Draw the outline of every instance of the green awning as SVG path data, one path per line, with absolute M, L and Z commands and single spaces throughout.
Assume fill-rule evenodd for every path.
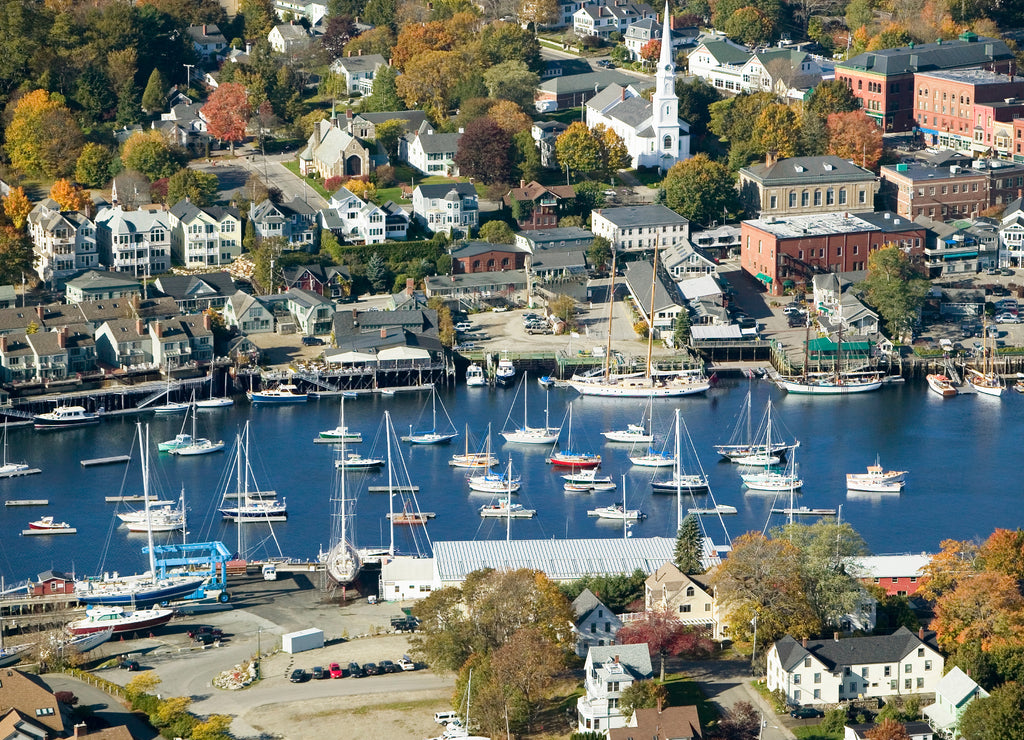
M 759 273 L 756 275 L 756 279 L 766 284 L 770 284 L 773 282 L 773 278 L 763 273 Z
M 837 344 L 828 337 L 819 337 L 809 341 L 807 347 L 809 352 L 830 353 L 835 353 L 837 350 Z M 844 352 L 869 352 L 871 348 L 871 343 L 866 341 L 857 341 L 849 342 L 843 341 L 842 348 Z

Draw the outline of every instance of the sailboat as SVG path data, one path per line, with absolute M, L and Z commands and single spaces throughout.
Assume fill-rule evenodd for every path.
M 225 372 L 224 395 L 220 397 L 213 396 L 213 379 L 211 376 L 210 391 L 210 396 L 208 399 L 196 400 L 196 406 L 200 409 L 215 409 L 233 406 L 235 401 L 227 395 L 228 376 Z
M 601 455 L 587 452 L 578 452 L 572 449 L 572 402 L 568 408 L 568 433 L 566 449 L 553 452 L 547 460 L 548 463 L 557 466 L 575 468 L 595 468 L 601 465 Z
M 643 413 L 639 424 L 627 424 L 626 430 L 614 430 L 602 432 L 607 441 L 612 442 L 649 444 L 654 441 L 652 413 L 653 409 L 653 397 L 650 397 Z
M 0 478 L 11 477 L 31 469 L 27 463 L 21 463 L 9 462 L 7 458 L 7 421 L 5 417 L 3 431 L 3 460 L 0 466 Z
M 687 475 L 682 473 L 681 450 L 681 425 L 679 408 L 675 410 L 675 453 L 673 457 L 674 470 L 671 478 L 666 480 L 652 480 L 651 484 L 653 493 L 668 493 L 673 492 L 679 495 L 683 492 L 690 493 L 702 492 L 708 489 L 709 485 L 706 476 L 693 474 Z
M 439 400 L 436 387 L 431 387 L 432 427 L 428 430 L 414 432 L 411 424 L 409 435 L 401 437 L 401 439 L 412 444 L 425 445 L 447 444 L 458 435 L 442 403 L 442 410 L 449 423 L 451 431 L 437 432 L 437 405 Z
M 219 509 L 224 519 L 237 522 L 278 522 L 287 520 L 287 509 L 286 500 L 255 498 L 249 495 L 249 484 L 251 477 L 251 468 L 249 460 L 250 428 L 247 420 L 243 433 L 236 436 L 236 454 L 235 467 L 241 503 L 225 506 Z
M 188 437 L 188 442 L 183 444 L 175 444 L 168 452 L 173 455 L 180 456 L 194 456 L 208 454 L 224 450 L 224 443 L 222 440 L 214 441 L 207 438 L 201 438 L 196 436 L 197 408 L 193 402 L 192 409 L 192 433 Z
M 765 491 L 774 492 L 801 488 L 803 483 L 794 472 L 781 472 L 777 470 L 770 464 L 766 464 L 761 472 L 741 474 L 744 486 L 750 491 Z M 771 405 L 769 401 L 766 436 L 766 445 L 771 448 Z M 795 463 L 791 462 L 791 466 L 795 472 Z
M 467 424 L 465 431 L 465 448 L 463 453 L 459 454 L 453 454 L 448 464 L 453 467 L 475 469 L 483 468 L 488 469 L 498 463 L 498 459 L 490 451 L 490 424 L 488 428 L 486 443 L 486 450 L 483 452 L 469 452 L 469 433 Z
M 467 476 L 467 484 L 472 491 L 487 493 L 506 493 L 510 495 L 518 491 L 521 486 L 521 476 L 512 474 L 512 466 L 510 457 L 506 473 L 495 473 L 487 472 L 481 475 Z
M 987 316 L 983 316 L 983 344 L 982 348 L 983 358 L 983 369 L 981 370 L 971 367 L 966 368 L 966 379 L 969 384 L 977 393 L 995 397 L 1001 396 L 1004 390 L 1004 385 L 1002 379 L 993 369 L 990 362 L 991 356 L 988 339 L 987 324 Z
M 545 414 L 545 422 L 544 427 L 530 427 L 528 421 L 527 387 L 528 381 L 527 375 L 525 371 L 520 386 L 523 397 L 523 423 L 521 427 L 508 431 L 502 431 L 501 434 L 507 442 L 518 444 L 554 444 L 557 440 L 561 430 L 550 426 L 549 419 L 549 403 L 550 393 L 546 395 Z M 506 420 L 506 426 L 515 406 L 515 397 Z
M 762 442 L 756 440 L 752 430 L 752 414 L 751 410 L 752 390 L 749 386 L 743 408 L 728 443 L 713 447 L 723 458 L 739 464 L 752 464 L 763 465 L 769 457 L 773 459 L 772 465 L 778 463 L 789 449 L 794 446 L 783 442 L 774 442 L 770 449 Z M 756 456 L 762 456 L 759 462 L 751 462 Z
M 335 491 L 337 495 L 332 495 L 332 508 L 331 545 L 326 553 L 321 552 L 320 561 L 324 563 L 327 574 L 338 584 L 345 585 L 355 580 L 362 566 L 358 552 L 352 543 L 349 531 L 350 517 L 346 492 L 346 472 L 344 466 L 336 466 Z M 342 438 L 338 458 L 344 460 L 346 439 Z
M 152 411 L 156 414 L 166 415 L 171 414 L 183 413 L 187 412 L 190 407 L 189 403 L 179 402 L 173 402 L 170 400 L 171 390 L 171 382 L 169 377 L 166 386 L 166 396 L 165 403 L 157 406 L 152 407 Z
M 613 377 L 610 371 L 612 326 L 616 254 L 613 249 L 611 280 L 609 297 L 608 334 L 603 376 L 575 375 L 568 384 L 582 395 L 624 398 L 668 398 L 703 393 L 711 387 L 701 371 L 654 373 L 652 369 L 653 337 L 654 332 L 653 317 L 658 281 L 657 269 L 660 240 L 656 242 L 653 257 L 650 318 L 648 330 L 648 348 L 645 372 Z
M 144 607 L 183 597 L 195 592 L 205 581 L 205 577 L 182 574 L 157 574 L 154 543 L 151 530 L 148 530 L 149 572 L 133 576 L 96 579 L 75 582 L 74 592 L 79 601 L 88 605 Z M 141 458 L 145 509 L 148 515 L 150 503 L 149 486 L 149 441 L 148 426 L 144 431 L 141 423 L 137 423 L 137 435 Z
M 321 431 L 318 438 L 329 440 L 335 442 L 358 443 L 362 442 L 362 433 L 352 431 L 345 425 L 344 412 L 344 398 L 343 396 L 340 403 L 339 420 L 338 425 L 333 429 Z
M 876 391 L 883 385 L 882 378 L 876 373 L 849 373 L 841 371 L 842 333 L 843 328 L 840 302 L 835 367 L 832 375 L 824 374 L 810 375 L 809 370 L 810 351 L 809 330 L 809 322 L 805 329 L 805 353 L 802 376 L 796 377 L 788 377 L 780 376 L 777 381 L 778 387 L 790 393 L 808 395 L 844 395 Z

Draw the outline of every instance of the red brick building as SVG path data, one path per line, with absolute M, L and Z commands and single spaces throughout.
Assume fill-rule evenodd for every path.
M 520 181 L 520 187 L 512 189 L 504 198 L 505 205 L 512 210 L 512 214 L 519 226 L 519 230 L 540 230 L 556 228 L 561 214 L 575 201 L 575 189 L 571 186 L 544 186 L 534 181 L 527 183 Z
M 965 32 L 956 40 L 873 51 L 860 54 L 836 66 L 836 78 L 845 81 L 868 115 L 876 120 L 885 132 L 911 131 L 916 125 L 915 114 L 915 86 L 914 77 L 917 72 L 985 67 L 997 72 L 1008 72 L 1014 55 L 1004 42 L 998 39 L 977 36 L 972 32 Z
M 476 241 L 467 243 L 466 245 L 452 251 L 453 273 L 458 274 L 465 274 L 523 269 L 529 250 L 512 244 L 494 244 Z
M 813 275 L 825 272 L 846 272 L 866 269 L 869 253 L 892 242 L 909 249 L 911 258 L 923 257 L 927 228 L 888 212 L 853 214 L 839 212 L 780 218 L 769 217 L 741 222 L 741 266 L 764 285 L 772 295 L 781 295 L 788 281 L 797 284 L 810 281 Z
M 1012 138 L 1011 151 L 1012 161 L 1017 162 L 1024 162 L 1024 118 L 1012 121 Z
M 986 153 L 994 150 L 1007 153 L 1009 145 L 1009 132 L 1015 117 L 1024 114 L 1024 92 L 1024 78 L 1001 74 L 983 69 L 959 69 L 915 73 L 914 117 L 926 143 L 966 151 Z
M 849 572 L 857 574 L 862 582 L 883 588 L 887 595 L 911 596 L 917 591 L 924 574 L 924 569 L 931 561 L 931 555 L 922 553 L 911 555 L 896 555 L 866 556 L 855 559 L 850 566 Z
M 1000 160 L 978 159 L 971 161 L 965 159 L 956 164 L 938 165 L 923 161 L 910 161 L 894 165 L 883 166 L 880 171 L 882 182 L 880 193 L 885 199 L 885 205 L 902 217 L 915 218 L 922 216 L 943 220 L 977 216 L 989 208 L 1010 203 L 1024 192 L 1024 164 L 1016 164 Z

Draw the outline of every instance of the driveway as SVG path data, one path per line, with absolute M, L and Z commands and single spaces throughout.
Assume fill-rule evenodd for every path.
M 126 725 L 135 740 L 149 740 L 159 737 L 159 733 L 152 728 L 145 719 L 131 712 L 116 699 L 100 689 L 79 680 L 63 674 L 46 674 L 41 676 L 54 692 L 69 691 L 79 698 L 78 706 L 89 710 L 105 726 L 113 726 Z

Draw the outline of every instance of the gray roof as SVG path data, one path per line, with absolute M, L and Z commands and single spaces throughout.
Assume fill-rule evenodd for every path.
M 130 316 L 144 318 L 166 318 L 177 315 L 179 311 L 177 304 L 172 297 L 162 296 L 140 301 L 138 307 L 134 306 L 131 298 L 122 298 L 110 300 L 92 301 L 87 301 L 76 304 L 86 321 L 98 325 L 105 321 Z
M 653 264 L 649 261 L 629 262 L 625 272 L 625 279 L 631 293 L 641 301 L 642 309 L 645 314 L 649 312 L 651 307 L 651 295 Z M 654 311 L 674 306 L 685 306 L 685 301 L 676 284 L 671 280 L 668 287 L 659 268 L 659 278 L 654 287 Z
M 503 286 L 511 284 L 526 285 L 526 270 L 507 270 L 499 272 L 481 272 L 465 274 L 431 276 L 424 278 L 424 283 L 427 288 L 437 291 L 444 291 L 449 288 L 455 287 L 462 288 L 486 288 L 490 286 Z
M 428 199 L 443 199 L 451 190 L 455 190 L 458 194 L 464 198 L 468 197 L 472 198 L 477 196 L 477 191 L 473 184 L 465 182 L 455 182 L 451 183 L 446 183 L 418 185 L 416 189 L 420 192 L 421 196 Z
M 436 133 L 432 134 L 418 134 L 422 148 L 425 153 L 447 153 L 456 152 L 458 148 L 458 143 L 462 134 L 458 133 Z
M 759 163 L 741 169 L 741 173 L 767 186 L 774 186 L 794 184 L 866 182 L 875 180 L 875 174 L 839 157 L 829 155 L 819 156 L 793 157 L 779 160 L 772 164 Z
M 685 225 L 689 223 L 687 219 L 663 205 L 655 204 L 654 205 L 630 206 L 600 209 L 598 213 L 619 228 L 642 227 L 652 227 L 677 224 Z
M 534 254 L 531 264 L 533 269 L 537 271 L 569 269 L 584 269 L 587 265 L 584 251 L 578 248 L 571 250 L 541 250 Z
M 208 296 L 212 295 L 229 296 L 235 292 L 234 281 L 227 272 L 214 272 L 197 275 L 162 275 L 153 282 L 159 291 L 178 300 L 186 299 L 195 296 Z
M 890 211 L 879 211 L 853 214 L 855 217 L 870 224 L 880 231 L 887 232 L 902 232 L 912 227 L 908 219 L 902 217 L 898 214 Z
M 539 249 L 546 249 L 556 246 L 558 242 L 564 241 L 568 242 L 581 240 L 590 241 L 594 240 L 594 235 L 591 231 L 578 227 L 561 227 L 545 230 L 534 230 L 521 232 L 517 234 Z
M 66 282 L 66 286 L 84 290 L 103 290 L 113 288 L 122 288 L 133 287 L 141 291 L 141 287 L 138 280 L 116 273 L 90 270 L 75 278 Z
M 788 634 L 775 643 L 782 667 L 787 672 L 809 655 L 815 657 L 825 665 L 828 670 L 835 672 L 846 666 L 887 663 L 898 663 L 912 651 L 924 644 L 937 652 L 933 632 L 926 632 L 924 641 L 904 626 L 892 634 L 883 636 L 854 637 L 838 640 L 809 640 L 806 647 Z
M 589 588 L 584 588 L 582 592 L 572 601 L 572 607 L 577 617 L 577 623 L 594 609 L 604 605 Z
M 561 581 L 577 579 L 585 575 L 629 574 L 638 569 L 649 574 L 672 557 L 676 540 L 672 537 L 628 538 L 609 537 L 585 539 L 503 540 L 435 541 L 433 547 L 436 571 L 442 582 L 462 581 L 469 573 L 482 568 L 496 568 L 506 570 L 526 568 L 542 571 L 551 579 Z
M 210 206 L 200 207 L 186 199 L 182 199 L 170 209 L 170 213 L 178 219 L 182 221 L 189 221 L 195 218 L 201 213 L 205 213 L 215 220 L 219 222 L 223 220 L 228 216 L 232 216 L 236 219 L 240 219 L 240 213 L 236 208 L 232 207 Z
M 626 86 L 640 82 L 636 77 L 614 70 L 603 71 L 557 77 L 544 81 L 538 85 L 538 90 L 559 95 L 566 95 L 580 92 L 600 90 L 612 84 L 618 84 Z
M 603 646 L 590 646 L 588 656 L 593 666 L 619 663 L 637 679 L 643 679 L 650 678 L 653 674 L 650 657 L 650 651 L 647 643 Z
M 961 39 L 865 52 L 837 65 L 837 70 L 844 69 L 859 71 L 869 71 L 886 75 L 904 74 L 913 72 L 977 66 L 997 60 L 1013 59 L 1013 54 L 1002 40 L 963 33 Z
M 283 39 L 288 40 L 295 40 L 306 39 L 309 35 L 303 26 L 296 24 L 281 24 L 274 27 Z
M 651 103 L 640 97 L 634 96 L 621 100 L 607 111 L 607 117 L 618 120 L 633 128 L 637 127 L 651 117 Z
M 459 248 L 451 250 L 451 256 L 456 259 L 467 258 L 494 251 L 499 252 L 517 254 L 529 253 L 529 250 L 520 247 L 513 244 L 501 243 L 492 243 L 481 241 L 472 241 Z
M 366 332 L 379 332 L 381 328 L 397 328 L 408 329 L 416 333 L 436 334 L 437 318 L 436 311 L 432 309 L 400 309 L 392 311 L 363 311 L 342 309 L 334 314 L 333 324 L 336 336 L 356 334 Z
M 293 287 L 288 290 L 286 294 L 289 301 L 306 308 L 310 308 L 319 305 L 334 305 L 330 299 L 308 290 Z
M 387 66 L 387 61 L 381 54 L 368 54 L 366 55 L 341 57 L 335 60 L 334 64 L 351 73 L 374 71 L 380 66 Z

